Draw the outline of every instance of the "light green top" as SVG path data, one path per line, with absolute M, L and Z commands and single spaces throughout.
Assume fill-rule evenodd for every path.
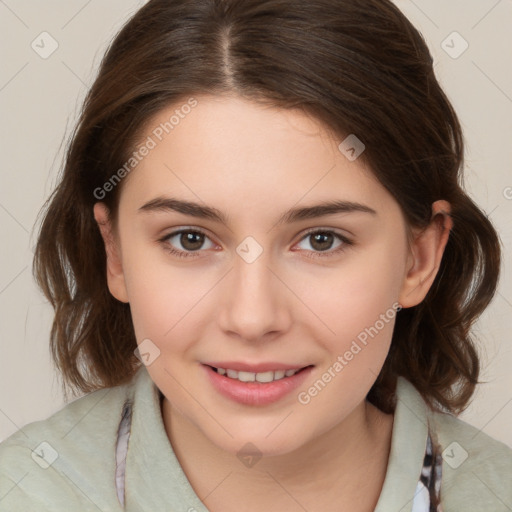
M 159 394 L 145 367 L 141 367 L 130 384 L 97 391 L 75 400 L 44 421 L 30 423 L 0 444 L 0 512 L 60 512 L 91 511 L 208 512 L 193 490 L 176 457 L 166 434 L 161 414 Z M 376 510 L 380 512 L 410 512 L 425 453 L 428 421 L 444 452 L 441 491 L 443 512 L 512 512 L 512 450 L 466 423 L 450 415 L 431 412 L 413 385 L 400 376 L 396 390 L 397 400 L 387 472 Z M 125 509 L 119 502 L 116 491 L 116 441 L 124 404 L 127 399 L 133 399 L 133 415 L 126 462 L 125 490 Z

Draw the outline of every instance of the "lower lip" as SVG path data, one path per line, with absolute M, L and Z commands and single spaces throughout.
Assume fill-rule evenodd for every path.
M 219 374 L 209 366 L 202 365 L 215 389 L 224 396 L 236 402 L 247 405 L 266 405 L 278 401 L 300 386 L 312 371 L 313 366 L 309 366 L 290 377 L 285 377 L 281 379 L 267 383 L 253 382 L 243 382 Z

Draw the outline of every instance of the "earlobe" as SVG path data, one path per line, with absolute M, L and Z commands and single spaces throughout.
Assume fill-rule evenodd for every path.
M 399 300 L 400 304 L 405 308 L 414 306 L 422 302 L 433 283 L 439 269 L 444 252 L 453 224 L 450 214 L 451 210 L 450 205 L 447 201 L 440 200 L 433 203 L 431 221 L 429 225 L 417 235 L 412 243 L 409 264 L 407 268 Z
M 99 202 L 94 205 L 94 217 L 97 223 L 105 246 L 106 258 L 106 268 L 108 288 L 111 294 L 117 299 L 122 302 L 129 303 L 126 287 L 120 252 L 119 244 L 116 239 L 112 224 L 109 215 L 109 211 L 104 203 Z

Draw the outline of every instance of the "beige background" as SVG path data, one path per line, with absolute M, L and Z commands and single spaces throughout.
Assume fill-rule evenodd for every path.
M 63 138 L 70 133 L 79 107 L 107 44 L 124 22 L 145 1 L 125 0 L 0 0 L 0 32 L 1 64 L 0 73 L 1 143 L 0 230 L 2 248 L 0 254 L 0 441 L 28 422 L 46 418 L 65 404 L 49 356 L 48 340 L 52 311 L 33 283 L 31 273 L 34 239 L 33 229 L 38 211 L 54 186 L 62 155 Z M 509 261 L 512 250 L 512 144 L 512 57 L 512 0 L 396 0 L 397 4 L 425 36 L 434 56 L 436 73 L 460 116 L 467 142 L 466 171 L 468 191 L 496 225 L 503 241 L 505 261 L 498 295 L 475 328 L 484 358 L 483 379 L 489 383 L 481 386 L 471 406 L 461 418 L 512 447 L 512 338 L 512 275 Z M 54 53 L 44 59 L 31 47 L 33 40 L 40 53 L 59 45 Z

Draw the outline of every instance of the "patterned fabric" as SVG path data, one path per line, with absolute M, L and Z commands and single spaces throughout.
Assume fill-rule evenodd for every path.
M 439 448 L 434 449 L 430 433 L 429 432 L 421 475 L 416 488 L 411 512 L 443 512 L 440 500 L 440 492 L 442 472 L 442 457 Z M 119 425 L 117 442 L 116 447 L 116 486 L 118 499 L 122 506 L 124 506 L 125 481 L 125 470 L 132 415 L 132 403 L 128 401 L 124 404 L 122 418 Z
M 125 477 L 126 461 L 128 446 L 128 442 L 130 434 L 132 410 L 132 402 L 126 401 L 123 407 L 122 419 L 119 425 L 116 448 L 116 487 L 118 499 L 122 506 L 124 506 L 124 497 Z
M 442 472 L 442 456 L 439 449 L 434 450 L 432 440 L 429 433 L 427 440 L 427 445 L 422 469 L 419 481 L 416 488 L 413 504 L 412 512 L 443 512 L 440 500 L 440 492 Z

